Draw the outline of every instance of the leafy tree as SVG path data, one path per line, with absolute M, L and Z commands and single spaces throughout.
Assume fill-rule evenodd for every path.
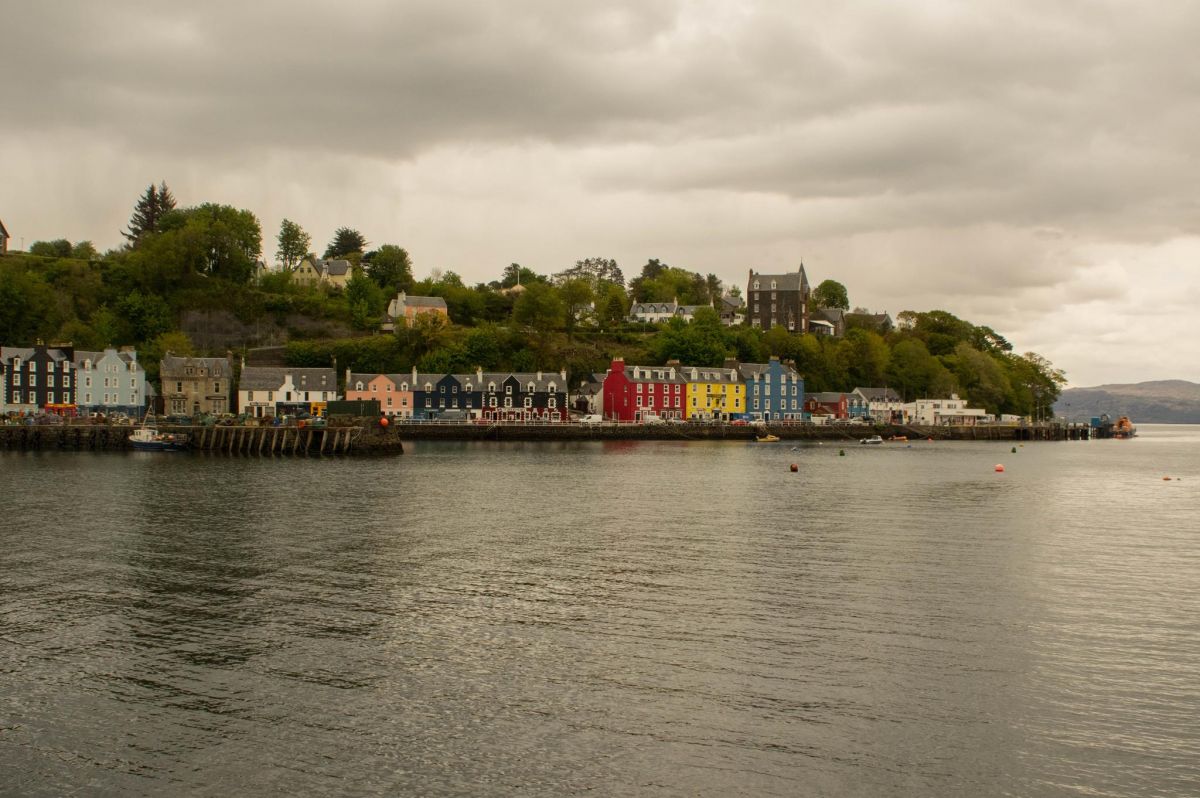
M 543 283 L 547 282 L 545 278 L 531 270 L 516 263 L 512 263 L 504 270 L 500 284 L 500 288 L 510 288 L 516 285 L 528 286 L 534 283 Z
M 62 324 L 58 312 L 53 288 L 46 284 L 44 280 L 17 267 L 6 268 L 0 264 L 0 340 L 8 345 L 25 343 L 32 344 L 36 338 L 47 338 Z
M 973 347 L 965 341 L 956 346 L 953 356 L 948 359 L 950 367 L 971 406 L 983 407 L 993 414 L 1000 414 L 1011 392 L 1011 386 L 1002 364 L 989 355 Z
M 311 236 L 296 223 L 284 218 L 277 239 L 276 261 L 281 264 L 285 271 L 294 270 L 308 254 L 311 243 Z
M 91 241 L 84 240 L 76 243 L 72 249 L 70 255 L 73 259 L 89 261 L 96 260 L 99 256 L 98 252 Z
M 117 311 L 127 327 L 128 333 L 122 340 L 145 341 L 150 340 L 173 328 L 173 315 L 169 306 L 163 298 L 153 294 L 145 294 L 135 290 L 121 300 L 117 306 Z
M 176 208 L 176 201 L 164 181 L 157 187 L 151 184 L 136 203 L 127 231 L 122 233 L 130 242 L 136 244 L 141 237 L 148 233 L 158 232 L 160 222 L 165 215 Z
M 688 365 L 713 366 L 720 365 L 731 353 L 730 343 L 726 339 L 727 332 L 721 323 L 717 312 L 711 308 L 702 308 L 696 312 L 691 324 L 678 317 L 670 319 L 654 340 L 652 346 L 653 357 L 659 362 L 676 359 Z
M 848 330 L 839 346 L 842 363 L 848 376 L 849 382 L 847 389 L 851 390 L 856 386 L 879 387 L 885 384 L 891 353 L 883 337 L 876 332 L 859 328 Z
M 369 330 L 378 327 L 388 299 L 379 286 L 359 269 L 355 269 L 346 285 L 345 297 L 349 307 L 352 324 L 360 329 Z
M 560 286 L 572 280 L 582 279 L 587 281 L 597 291 L 603 283 L 610 283 L 624 287 L 624 277 L 616 261 L 612 259 L 600 258 L 588 258 L 579 261 L 571 268 L 557 274 L 553 278 L 553 283 Z
M 413 284 L 412 262 L 409 254 L 404 248 L 391 244 L 383 244 L 377 250 L 366 254 L 363 258 L 367 274 L 373 279 L 380 288 L 389 293 L 412 290 Z
M 29 254 L 42 257 L 57 258 L 70 258 L 72 254 L 72 244 L 64 238 L 52 241 L 36 241 L 31 244 L 28 250 Z
M 847 292 L 844 285 L 832 279 L 825 279 L 813 291 L 811 297 L 812 304 L 818 308 L 839 308 L 845 310 L 849 309 L 850 305 Z
M 580 315 L 586 313 L 590 310 L 589 306 L 593 303 L 595 296 L 592 282 L 586 278 L 573 278 L 563 283 L 559 289 L 560 296 L 565 306 L 565 324 L 568 335 L 573 333 Z
M 596 299 L 596 314 L 597 322 L 603 330 L 611 330 L 621 325 L 628 314 L 630 307 L 629 301 L 625 291 L 615 284 L 607 284 Z
M 513 314 L 514 321 L 530 328 L 542 337 L 551 331 L 563 327 L 566 308 L 558 291 L 548 284 L 536 282 L 527 287 L 515 303 Z
M 344 258 L 354 253 L 361 253 L 365 251 L 367 243 L 363 235 L 356 230 L 346 227 L 341 227 L 336 230 L 334 237 L 327 247 L 323 256 L 325 258 Z
M 723 284 L 719 277 L 710 273 L 705 279 L 707 294 L 709 302 L 715 307 L 722 297 L 723 293 Z
M 166 239 L 174 245 L 175 251 L 173 259 L 187 272 L 213 277 L 218 277 L 237 283 L 248 283 L 261 250 L 261 229 L 257 217 L 249 211 L 236 209 L 231 206 L 206 203 L 199 206 L 169 213 L 160 221 L 161 235 L 154 238 Z

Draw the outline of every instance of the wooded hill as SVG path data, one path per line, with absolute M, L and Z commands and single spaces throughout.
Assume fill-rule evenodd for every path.
M 719 279 L 649 260 L 628 284 L 615 260 L 589 257 L 547 276 L 515 263 L 502 268 L 492 282 L 467 285 L 455 272 L 436 269 L 417 281 L 409 254 L 396 244 L 371 247 L 356 230 L 340 228 L 324 256 L 351 260 L 354 274 L 345 288 L 299 284 L 289 271 L 308 251 L 311 240 L 295 223 L 285 220 L 277 239 L 276 261 L 286 267 L 264 275 L 256 265 L 262 254 L 261 229 L 252 212 L 210 203 L 177 210 L 165 184 L 140 198 L 127 233 L 129 244 L 100 255 L 87 242 L 49 241 L 0 258 L 0 344 L 29 345 L 36 340 L 72 342 L 80 350 L 132 344 L 152 377 L 163 352 L 220 354 L 262 346 L 285 346 L 285 362 L 298 366 L 330 366 L 368 372 L 462 372 L 474 370 L 556 370 L 567 367 L 573 386 L 620 355 L 630 363 L 659 364 L 671 359 L 697 365 L 719 365 L 727 358 L 760 363 L 773 355 L 795 362 L 810 391 L 848 391 L 857 386 L 890 386 L 906 398 L 959 395 L 994 413 L 1033 415 L 1051 406 L 1065 376 L 1037 354 L 1018 355 L 1001 335 L 941 310 L 899 313 L 897 329 L 885 334 L 852 324 L 842 338 L 722 326 L 716 310 L 701 309 L 690 324 L 677 319 L 656 327 L 624 320 L 633 300 L 705 305 L 719 301 L 724 289 Z M 394 334 L 377 332 L 388 300 L 398 291 L 444 297 L 451 323 L 426 315 Z M 828 280 L 817 294 L 848 308 L 846 289 Z

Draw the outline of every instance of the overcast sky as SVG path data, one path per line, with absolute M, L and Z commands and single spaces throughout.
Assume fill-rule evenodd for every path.
M 802 260 L 813 284 L 830 277 L 847 285 L 852 304 L 888 311 L 943 309 L 1006 334 L 1019 351 L 1038 351 L 1066 370 L 1072 385 L 1178 378 L 1200 381 L 1200 268 L 1200 4 L 1189 2 L 853 2 L 646 0 L 587 3 L 546 0 L 321 3 L 275 0 L 179 4 L 119 2 L 1 2 L 0 214 L 16 244 L 62 237 L 116 247 L 134 201 L 150 182 L 166 180 L 182 205 L 213 201 L 251 209 L 263 222 L 265 254 L 271 261 L 281 218 L 301 223 L 320 251 L 339 225 L 360 229 L 372 244 L 397 243 L 411 251 L 420 278 L 434 268 L 455 270 L 470 282 L 492 280 L 512 261 L 549 274 L 590 255 L 616 258 L 629 278 L 651 257 L 745 286 L 748 271 L 792 271 Z

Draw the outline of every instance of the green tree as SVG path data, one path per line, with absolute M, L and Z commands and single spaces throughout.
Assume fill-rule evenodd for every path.
M 516 323 L 530 328 L 543 339 L 550 331 L 563 327 L 566 309 L 559 292 L 553 287 L 544 283 L 536 282 L 529 285 L 514 304 L 513 318 Z
M 687 365 L 708 366 L 719 366 L 731 353 L 731 341 L 726 340 L 727 332 L 721 323 L 717 312 L 711 308 L 700 308 L 690 324 L 678 317 L 670 319 L 652 342 L 652 357 L 659 362 L 675 359 Z
M 72 244 L 64 238 L 52 241 L 35 241 L 30 245 L 28 250 L 29 254 L 42 257 L 55 258 L 70 258 L 72 253 Z
M 368 253 L 364 257 L 367 274 L 385 291 L 390 293 L 411 290 L 413 283 L 412 261 L 408 252 L 403 248 L 393 244 L 383 244 L 378 250 Z
M 98 258 L 99 254 L 91 241 L 84 240 L 76 243 L 70 252 L 70 257 L 79 260 L 92 261 Z
M 847 291 L 844 285 L 832 279 L 825 279 L 812 292 L 811 299 L 813 306 L 819 308 L 839 308 L 847 311 L 850 306 Z
M 597 299 L 597 321 L 603 330 L 612 330 L 621 325 L 627 316 L 630 309 L 630 303 L 625 291 L 620 286 L 613 284 L 607 284 Z
M 157 187 L 151 184 L 136 203 L 127 230 L 121 233 L 132 243 L 136 244 L 141 237 L 149 233 L 157 232 L 162 218 L 176 207 L 176 201 L 164 181 Z
M 368 242 L 359 231 L 346 227 L 340 227 L 335 232 L 334 237 L 327 247 L 323 256 L 325 258 L 344 258 L 355 253 L 364 253 Z
M 595 298 L 592 281 L 586 278 L 573 278 L 563 283 L 559 289 L 560 296 L 565 306 L 565 325 L 568 335 L 573 334 L 580 316 L 590 312 L 590 308 Z
M 211 277 L 217 277 L 236 283 L 248 283 L 252 276 L 255 264 L 261 252 L 261 228 L 257 217 L 249 211 L 236 209 L 231 206 L 206 203 L 199 206 L 169 213 L 160 222 L 161 236 L 154 237 L 169 240 L 175 247 L 173 260 L 180 261 L 185 271 Z
M 891 356 L 890 350 L 883 338 L 876 332 L 859 328 L 848 330 L 839 347 L 849 381 L 848 390 L 858 386 L 869 387 L 883 387 L 887 380 L 887 372 Z
M 500 288 L 511 288 L 517 285 L 527 286 L 536 283 L 543 283 L 547 282 L 545 278 L 532 270 L 516 263 L 513 263 L 504 269 L 500 283 Z
M 351 322 L 359 329 L 370 330 L 378 327 L 388 300 L 380 287 L 357 267 L 347 283 L 345 295 L 350 310 Z
M 308 253 L 311 242 L 311 236 L 307 233 L 296 223 L 284 218 L 277 239 L 276 261 L 287 271 L 294 270 L 301 262 Z
M 135 290 L 121 300 L 117 306 L 117 312 L 127 327 L 129 333 L 122 339 L 140 342 L 150 340 L 173 328 L 173 316 L 170 307 L 163 298 L 152 294 L 145 294 Z

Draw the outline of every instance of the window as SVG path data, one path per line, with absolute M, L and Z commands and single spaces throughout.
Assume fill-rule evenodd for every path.
M 548 407 L 551 408 L 556 408 L 557 404 L 556 399 L 552 397 L 548 401 Z
M 532 407 L 532 397 L 526 396 L 524 399 L 524 406 L 527 408 Z
M 458 387 L 459 386 L 456 385 L 452 386 L 452 393 L 457 395 L 458 391 Z
M 31 372 L 29 376 L 29 386 L 32 387 L 36 386 L 37 382 L 36 376 L 37 377 L 36 373 Z
M 488 391 L 491 392 L 495 392 L 495 383 L 493 382 L 489 382 L 488 385 Z
M 178 393 L 183 393 L 182 382 L 177 382 L 176 385 L 176 392 Z
M 12 378 L 12 382 L 13 386 L 21 386 L 21 377 L 20 372 L 14 371 Z
M 527 387 L 528 393 L 532 393 L 536 391 L 536 387 L 534 382 L 530 382 Z
M 359 391 L 363 390 L 363 384 L 361 380 L 357 382 L 356 383 L 356 390 L 360 390 Z
M 370 390 L 373 394 L 377 392 L 377 386 L 374 382 L 370 386 Z
M 214 393 L 220 393 L 221 391 L 221 384 L 219 381 L 215 381 L 217 382 L 214 382 Z
M 512 399 L 510 396 L 506 396 L 504 403 L 504 408 L 512 408 Z
M 511 395 L 512 391 L 512 385 L 510 384 L 505 386 L 505 393 Z M 507 402 L 505 406 L 511 406 L 511 402 Z
M 758 410 L 759 408 L 759 401 L 757 398 L 753 400 L 753 409 Z
M 753 284 L 753 289 L 757 291 L 760 287 L 760 282 L 756 279 Z
M 401 391 L 403 392 L 407 392 L 408 390 L 408 383 L 404 381 L 401 385 Z
M 137 385 L 136 380 L 136 378 L 131 378 L 130 381 L 130 388 L 132 389 L 136 389 Z
M 643 393 L 643 386 L 640 382 L 636 387 L 636 391 L 639 395 Z
M 440 387 L 439 385 L 439 392 L 445 395 L 446 391 L 445 389 L 446 387 L 445 385 L 441 385 Z
M 385 383 L 385 390 L 387 393 L 391 393 L 393 389 L 393 384 L 389 381 Z

